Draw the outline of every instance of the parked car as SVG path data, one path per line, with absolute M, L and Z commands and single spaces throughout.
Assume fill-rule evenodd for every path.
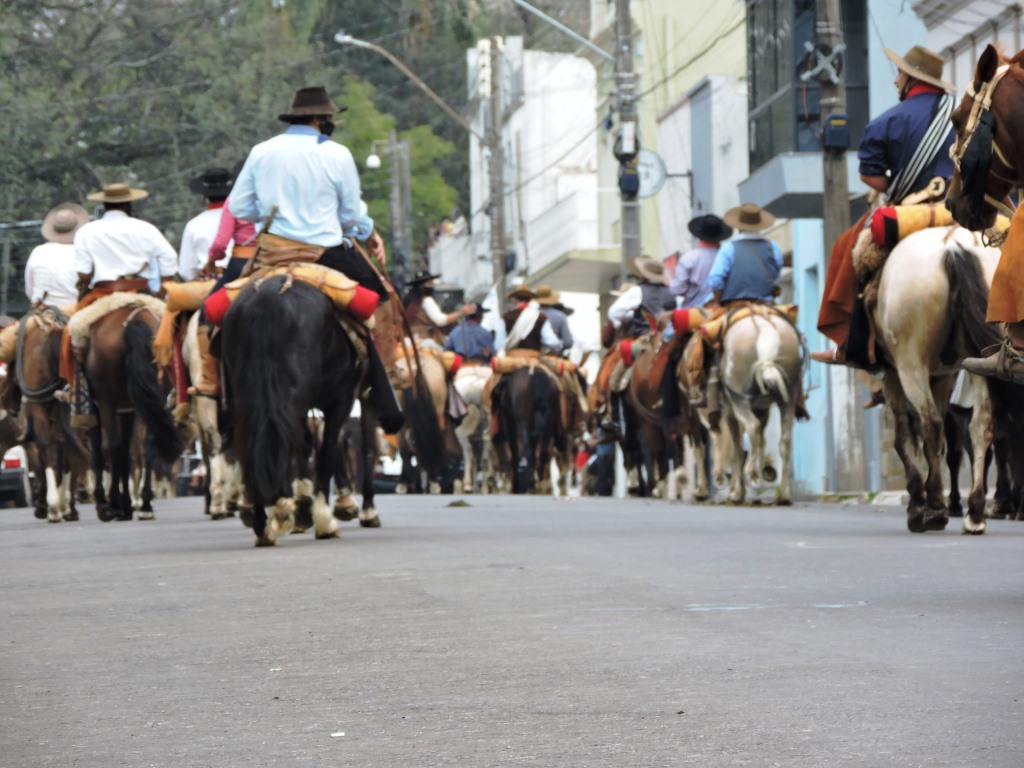
M 0 501 L 7 502 L 13 501 L 15 507 L 28 507 L 32 502 L 31 485 L 31 479 L 25 451 L 22 446 L 14 446 L 5 453 L 0 468 Z

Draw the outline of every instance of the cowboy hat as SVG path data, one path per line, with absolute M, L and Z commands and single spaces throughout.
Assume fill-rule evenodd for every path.
M 289 111 L 278 114 L 278 120 L 285 122 L 290 122 L 294 119 L 336 114 L 347 110 L 347 107 L 338 107 L 328 95 L 324 86 L 316 86 L 298 89 L 295 93 Z
M 207 197 L 228 197 L 234 181 L 234 174 L 224 168 L 209 168 L 201 175 L 192 179 L 189 183 L 189 188 L 193 193 Z
M 575 313 L 575 309 L 565 305 L 560 302 L 558 302 L 551 306 L 555 309 L 559 310 L 568 317 Z
M 634 259 L 633 264 L 633 271 L 646 281 L 654 283 L 664 283 L 666 274 L 664 265 L 660 261 L 648 256 L 639 256 Z
M 915 79 L 951 92 L 956 93 L 956 86 L 941 79 L 944 63 L 943 58 L 929 49 L 919 46 L 914 46 L 902 58 L 892 50 L 887 48 L 884 49 L 885 54 L 897 67 L 900 71 Z
M 724 222 L 742 232 L 759 232 L 772 226 L 775 222 L 775 216 L 753 203 L 745 203 L 726 212 L 723 217 Z
M 417 284 L 424 283 L 430 280 L 440 279 L 441 275 L 429 273 L 429 270 L 421 269 L 415 273 L 413 277 L 407 281 L 410 284 Z
M 517 299 L 527 301 L 538 298 L 537 294 L 525 283 L 515 287 L 508 292 L 507 297 L 513 299 Z
M 542 306 L 553 306 L 559 302 L 560 298 L 560 292 L 553 289 L 549 284 L 538 284 L 534 290 L 537 296 L 538 304 Z
M 86 197 L 89 201 L 107 203 L 129 203 L 145 199 L 149 196 L 149 192 L 142 189 L 131 188 L 128 184 L 122 183 L 115 183 L 104 186 L 103 191 L 90 194 Z
M 702 241 L 718 243 L 728 239 L 732 236 L 734 230 L 715 214 L 707 214 L 691 219 L 688 225 L 689 232 Z
M 47 241 L 64 244 L 72 244 L 75 232 L 82 226 L 89 221 L 89 215 L 85 208 L 77 204 L 71 203 L 62 203 L 51 210 L 44 219 L 41 228 L 41 234 Z

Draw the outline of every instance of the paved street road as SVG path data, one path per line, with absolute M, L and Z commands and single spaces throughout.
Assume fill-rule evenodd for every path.
M 962 537 L 956 530 L 916 536 L 905 532 L 902 510 L 825 505 L 786 509 L 699 507 L 640 501 L 468 497 L 469 507 L 447 507 L 453 497 L 381 497 L 382 530 L 362 530 L 349 523 L 337 542 L 292 535 L 273 550 L 252 548 L 252 534 L 237 521 L 207 522 L 196 499 L 159 502 L 156 522 L 100 524 L 87 506 L 81 523 L 47 525 L 24 510 L 0 510 L 0 768 L 151 766 L 716 766 L 929 766 L 1024 766 L 1024 523 L 994 522 L 985 537 Z

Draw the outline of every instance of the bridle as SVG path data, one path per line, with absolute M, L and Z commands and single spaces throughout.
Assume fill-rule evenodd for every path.
M 976 90 L 972 79 L 965 94 L 973 100 L 971 112 L 963 132 L 963 138 L 957 141 L 950 149 L 950 156 L 963 184 L 964 178 L 961 168 L 962 161 L 979 126 L 984 124 L 991 133 L 991 151 L 995 158 L 990 158 L 987 168 L 976 169 L 1008 185 L 1007 194 L 1017 185 L 1017 171 L 995 139 L 995 119 L 991 111 L 991 104 L 995 89 L 1012 65 L 1005 64 L 998 67 L 991 80 L 984 82 Z M 1015 211 L 1003 201 L 991 195 L 986 187 L 981 200 L 1012 219 Z M 992 167 L 991 159 L 995 159 L 1004 167 L 1006 175 L 996 172 Z

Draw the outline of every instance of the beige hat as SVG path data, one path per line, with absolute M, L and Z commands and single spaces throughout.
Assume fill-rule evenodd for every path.
M 534 300 L 538 298 L 537 294 L 525 283 L 515 287 L 507 294 L 508 298 L 524 301 Z
M 665 283 L 666 272 L 663 263 L 649 256 L 639 256 L 634 259 L 633 264 L 633 271 L 645 280 L 654 283 Z
M 113 183 L 105 186 L 101 192 L 93 193 L 88 195 L 87 199 L 94 202 L 111 203 L 128 203 L 138 201 L 146 198 L 150 195 L 147 190 L 132 188 L 124 183 Z
M 900 71 L 915 79 L 935 86 L 954 93 L 958 90 L 955 86 L 941 79 L 944 63 L 942 57 L 930 50 L 921 46 L 913 46 L 903 58 L 890 49 L 883 49 L 886 55 L 897 67 Z
M 553 289 L 549 284 L 538 284 L 534 290 L 537 297 L 538 304 L 542 306 L 552 306 L 556 304 L 560 301 L 560 292 Z
M 747 203 L 729 210 L 724 214 L 723 219 L 727 224 L 742 232 L 760 232 L 772 226 L 776 220 L 775 216 L 753 203 Z
M 64 244 L 71 244 L 74 239 L 75 232 L 82 226 L 89 221 L 89 215 L 85 208 L 77 204 L 71 203 L 62 203 L 51 210 L 44 219 L 41 228 L 41 234 L 47 241 Z

